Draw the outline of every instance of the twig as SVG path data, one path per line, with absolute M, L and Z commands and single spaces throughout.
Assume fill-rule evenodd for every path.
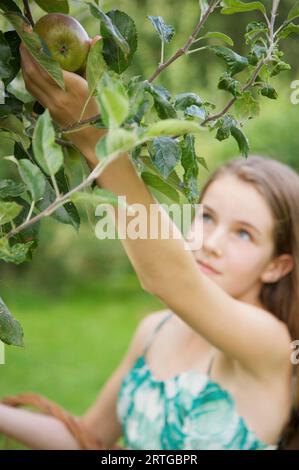
M 192 33 L 187 40 L 183 47 L 179 49 L 165 63 L 160 63 L 154 74 L 150 77 L 148 81 L 150 82 L 154 81 L 157 76 L 166 68 L 170 65 L 177 59 L 186 53 L 195 40 L 197 35 L 201 28 L 204 24 L 209 16 L 220 4 L 220 0 L 213 0 L 206 11 L 202 17 L 198 22 L 195 27 Z M 80 121 L 68 126 L 58 129 L 63 133 L 70 133 L 76 130 L 87 127 L 86 124 L 91 124 L 100 118 L 102 114 L 98 114 L 91 117 Z
M 98 120 L 101 116 L 101 114 L 98 114 L 91 117 L 75 123 L 73 124 L 59 129 L 59 131 L 63 133 L 67 133 L 68 131 L 78 129 L 86 124 L 88 124 L 93 123 L 93 122 Z
M 280 0 L 273 0 L 272 7 L 270 25 L 270 35 L 269 40 L 270 38 L 270 44 L 273 44 L 274 40 L 274 29 L 275 21 L 277 14 L 278 7 L 280 2 Z
M 242 93 L 246 91 L 252 86 L 256 79 L 260 70 L 264 64 L 268 62 L 271 58 L 273 50 L 275 46 L 274 37 L 275 37 L 274 33 L 274 29 L 275 19 L 280 0 L 273 0 L 270 24 L 269 35 L 269 48 L 266 57 L 262 59 L 256 68 L 251 79 L 242 89 Z M 219 118 L 223 116 L 231 107 L 234 103 L 238 97 L 233 97 L 227 104 L 222 111 L 205 119 L 201 124 L 203 126 L 208 122 Z
M 73 144 L 69 141 L 68 141 L 61 139 L 57 138 L 56 137 L 55 142 L 58 144 L 62 146 L 69 147 L 73 147 Z
M 35 204 L 35 200 L 34 199 L 31 203 L 30 209 L 27 216 L 26 221 L 27 222 L 29 221 L 33 212 Z M 12 228 L 15 229 L 15 227 Z
M 29 4 L 29 0 L 23 0 L 24 9 L 24 13 L 27 18 L 29 21 L 32 27 L 34 26 L 34 21 L 31 12 Z
M 219 4 L 221 0 L 215 0 L 217 1 L 212 1 L 203 16 L 199 20 L 196 25 L 192 33 L 187 40 L 183 47 L 179 48 L 165 63 L 159 65 L 156 70 L 148 80 L 150 83 L 154 81 L 159 74 L 166 68 L 176 60 L 183 55 L 186 54 L 196 37 L 201 28 L 206 21 L 209 16 Z
M 234 103 L 238 97 L 234 97 L 230 99 L 230 100 L 227 104 L 223 109 L 222 111 L 205 119 L 201 124 L 203 126 L 208 122 L 219 118 L 223 116 L 231 107 Z M 267 58 L 264 58 L 258 65 L 251 79 L 242 89 L 242 93 L 246 91 L 247 89 L 251 87 L 257 77 L 260 70 L 266 61 Z
M 102 172 L 105 168 L 109 164 L 118 157 L 121 152 L 118 151 L 110 155 L 106 158 L 98 163 L 89 175 L 86 180 L 83 181 L 69 192 L 63 195 L 59 195 L 49 206 L 37 215 L 29 220 L 27 220 L 4 236 L 8 239 L 26 228 L 30 225 L 35 223 L 44 217 L 49 216 L 58 208 L 62 205 L 69 201 L 70 196 L 76 192 L 91 184 Z
M 8 239 L 44 217 L 52 214 L 59 207 L 69 201 L 71 195 L 79 191 L 92 183 L 100 175 L 107 165 L 108 165 L 123 152 L 117 151 L 98 163 L 86 179 L 70 191 L 64 195 L 58 194 L 54 202 L 50 204 L 47 208 L 37 215 L 29 220 L 27 220 L 17 227 L 12 229 L 5 237 Z M 198 33 L 208 17 L 220 3 L 220 0 L 216 0 L 211 3 L 206 11 L 197 24 L 183 47 L 179 49 L 173 56 L 164 63 L 159 65 L 154 74 L 150 77 L 149 82 L 152 82 L 161 72 L 178 58 L 187 52 L 194 41 Z M 246 91 L 255 81 L 262 66 L 270 59 L 275 46 L 274 37 L 274 29 L 275 19 L 280 0 L 273 0 L 273 2 L 269 32 L 270 46 L 267 55 L 257 66 L 250 81 L 243 87 L 242 92 Z M 74 130 L 98 120 L 102 116 L 99 114 L 66 127 L 59 129 L 62 133 Z M 208 122 L 224 115 L 236 100 L 234 96 L 227 104 L 222 111 L 213 116 L 208 117 L 202 124 L 203 126 Z M 27 1 L 24 0 L 24 7 L 29 6 Z

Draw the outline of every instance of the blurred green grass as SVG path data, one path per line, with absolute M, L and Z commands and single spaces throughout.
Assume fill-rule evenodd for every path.
M 31 391 L 44 395 L 76 415 L 81 415 L 92 403 L 108 378 L 118 365 L 126 351 L 135 328 L 141 319 L 152 311 L 161 308 L 161 304 L 152 296 L 141 289 L 136 276 L 126 275 L 112 283 L 94 282 L 58 299 L 40 294 L 33 288 L 29 290 L 18 285 L 17 289 L 8 286 L 2 292 L 2 296 L 15 316 L 22 324 L 25 334 L 25 348 L 5 346 L 6 364 L 1 366 L 0 397 Z M 20 449 L 24 447 L 13 442 L 11 448 Z

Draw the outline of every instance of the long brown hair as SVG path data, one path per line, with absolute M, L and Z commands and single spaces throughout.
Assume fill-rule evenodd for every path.
M 212 182 L 226 175 L 233 175 L 245 182 L 251 183 L 267 202 L 274 218 L 274 231 L 273 235 L 274 245 L 274 257 L 287 253 L 292 255 L 294 260 L 293 270 L 274 283 L 264 283 L 261 289 L 259 297 L 264 307 L 288 326 L 292 340 L 299 339 L 299 175 L 290 167 L 276 160 L 258 155 L 252 155 L 247 158 L 234 158 L 218 167 L 206 181 L 200 194 L 199 203 L 201 202 L 205 193 Z M 299 366 L 293 368 L 293 382 L 295 382 L 295 391 L 290 420 L 283 432 L 280 448 L 299 448 Z

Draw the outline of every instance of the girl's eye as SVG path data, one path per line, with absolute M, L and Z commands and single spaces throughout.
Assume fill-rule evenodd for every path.
M 208 218 L 212 219 L 210 215 L 206 213 L 203 213 L 202 216 L 203 219 L 207 218 L 210 219 Z
M 240 229 L 239 231 L 238 229 L 238 233 L 245 233 L 247 238 L 247 240 L 252 240 L 252 238 L 251 234 L 247 231 L 243 229 Z M 205 220 L 205 218 L 208 222 L 210 218 L 211 222 L 212 220 L 212 218 L 210 214 L 204 213 L 202 215 L 203 220 Z
M 237 232 L 240 233 L 245 233 L 246 235 L 249 239 L 250 240 L 252 240 L 252 237 L 249 232 L 243 229 L 241 229 Z

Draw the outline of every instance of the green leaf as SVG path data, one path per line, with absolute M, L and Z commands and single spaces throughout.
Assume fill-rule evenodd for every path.
M 145 184 L 157 190 L 168 197 L 169 198 L 177 203 L 180 203 L 180 197 L 178 192 L 161 178 L 157 175 L 146 171 L 142 171 L 144 172 L 141 172 L 141 176 Z
M 8 179 L 5 179 L 0 181 L 0 198 L 3 199 L 10 197 L 14 197 L 19 196 L 27 189 L 23 183 L 18 183 L 12 180 Z
M 0 340 L 4 342 L 5 344 L 9 345 L 20 346 L 24 346 L 23 339 L 24 334 L 22 328 L 20 324 L 12 315 L 8 308 L 0 296 Z M 1 239 L 0 241 L 0 247 L 1 245 Z
M 200 157 L 196 156 L 198 163 L 202 166 L 209 172 L 210 172 L 210 171 L 207 164 L 205 159 L 202 157 Z
M 145 85 L 145 90 L 150 93 L 154 100 L 154 105 L 158 115 L 160 119 L 175 118 L 177 115 L 173 105 L 170 102 L 170 95 L 165 88 L 151 85 L 148 81 Z
M 136 163 L 139 171 L 147 171 L 143 168 L 149 169 L 151 173 L 155 174 L 161 178 L 161 174 L 157 167 L 153 162 L 149 154 L 140 154 L 136 156 L 132 151 L 132 157 L 136 159 Z M 181 191 L 181 181 L 178 175 L 175 170 L 172 170 L 167 178 L 162 180 L 177 191 Z M 141 148 L 139 145 L 139 150 L 141 153 Z M 175 143 L 177 146 L 176 142 Z
M 55 175 L 63 164 L 63 153 L 61 148 L 55 141 L 55 132 L 50 115 L 47 109 L 38 119 L 34 129 L 33 138 L 32 142 L 34 155 L 36 160 L 43 170 L 48 175 Z
M 132 18 L 122 11 L 117 10 L 113 10 L 107 13 L 107 16 L 110 20 L 121 36 L 125 41 L 129 48 L 128 50 L 123 50 L 115 39 L 115 37 L 111 31 L 107 26 L 105 22 L 101 24 L 101 34 L 103 38 L 103 56 L 109 68 L 119 74 L 125 71 L 131 63 L 137 48 L 137 32 L 135 24 Z
M 95 149 L 96 156 L 99 161 L 107 157 L 108 157 L 109 153 L 107 146 L 107 134 L 103 136 L 97 141 L 97 143 Z
M 107 135 L 107 140 L 106 142 L 108 154 L 110 154 L 118 151 L 121 152 L 126 152 L 131 150 L 137 145 L 137 140 L 136 133 L 120 128 L 116 129 L 110 129 Z
M 77 232 L 80 226 L 80 216 L 76 207 L 72 202 L 66 202 L 63 206 L 68 215 L 70 219 L 68 223 L 69 223 L 74 227 Z M 58 188 L 61 194 L 65 194 L 69 192 L 71 188 L 70 185 L 69 180 L 66 174 L 64 167 L 62 167 L 55 176 L 56 181 L 58 186 Z M 79 183 L 82 182 L 80 178 Z M 80 154 L 79 157 L 80 159 Z
M 5 80 L 3 80 L 6 85 L 8 85 L 17 75 L 20 69 L 21 65 L 21 61 L 19 48 L 21 41 L 16 31 L 6 31 L 4 34 L 5 39 L 10 49 L 11 55 L 9 64 L 11 73 L 10 74 Z
M 83 202 L 88 202 L 94 205 L 105 204 L 111 204 L 117 206 L 119 205 L 124 208 L 129 208 L 128 204 L 123 201 L 118 199 L 118 196 L 111 191 L 102 188 L 94 188 L 92 192 L 87 192 L 79 191 L 72 194 L 70 198 L 74 203 Z
M 68 203 L 61 206 L 52 213 L 51 216 L 58 221 L 65 224 L 72 225 L 77 231 L 79 228 L 79 223 L 77 219 L 67 211 L 66 207 L 68 207 Z M 49 182 L 46 179 L 46 187 L 45 192 L 42 199 L 36 203 L 36 206 L 41 212 L 50 206 L 50 205 L 56 198 L 55 192 Z
M 238 54 L 232 50 L 224 46 L 208 46 L 208 48 L 215 52 L 218 57 L 220 57 L 225 60 L 230 75 L 233 75 L 240 72 L 245 69 L 249 65 L 248 60 L 247 58 Z
M 292 23 L 290 23 L 278 33 L 277 37 L 280 39 L 284 39 L 288 37 L 289 35 L 294 34 L 299 34 L 299 25 Z
M 243 133 L 241 129 L 237 128 L 235 119 L 230 115 L 226 115 L 219 119 L 217 124 L 219 127 L 217 133 L 216 138 L 221 141 L 228 138 L 231 134 L 237 142 L 240 150 L 243 155 L 247 158 L 249 150 L 249 145 L 248 140 L 244 133 Z
M 27 135 L 26 135 L 23 123 L 17 117 L 13 115 L 10 115 L 6 118 L 0 119 L 0 128 L 7 130 L 10 134 L 13 140 L 22 144 L 25 149 L 29 148 L 30 142 L 30 141 Z
M 162 42 L 167 43 L 169 43 L 172 39 L 175 33 L 175 30 L 173 26 L 169 25 L 166 24 L 164 20 L 161 16 L 147 16 L 147 17 L 150 21 L 154 27 L 160 38 Z
M 12 70 L 11 69 L 10 63 L 11 59 L 11 50 L 8 44 L 2 31 L 0 31 L 0 78 L 3 79 L 8 78 L 11 74 Z
M 145 135 L 149 138 L 153 137 L 166 136 L 170 136 L 183 135 L 189 133 L 198 133 L 202 130 L 199 125 L 192 121 L 173 119 L 167 119 L 160 121 L 153 124 L 148 128 Z
M 216 139 L 220 141 L 227 139 L 230 136 L 231 132 L 231 128 L 237 124 L 236 120 L 229 115 L 224 116 L 218 120 L 216 125 L 218 128 L 216 135 Z
M 236 127 L 232 127 L 231 130 L 231 135 L 234 137 L 238 144 L 239 148 L 239 149 L 244 157 L 246 158 L 248 157 L 249 147 L 249 143 L 247 138 L 243 132 L 242 131 L 242 130 Z
M 206 104 L 202 100 L 197 94 L 193 93 L 180 93 L 175 96 L 175 101 L 174 106 L 176 110 L 184 111 L 184 116 L 193 118 L 197 118 L 203 121 L 207 117 L 207 113 L 204 105 Z
M 299 16 L 299 2 L 297 1 L 293 6 L 290 11 L 288 15 L 287 20 L 291 20 Z
M 102 118 L 104 122 L 107 127 L 117 127 L 121 125 L 128 115 L 129 111 L 129 101 L 127 96 L 121 91 L 111 87 L 105 87 L 100 91 L 99 98 L 98 96 L 101 109 Z
M 23 102 L 18 99 L 13 95 L 11 93 L 7 93 L 5 97 L 5 102 L 4 104 L 0 104 L 0 119 L 8 117 L 8 115 L 13 114 L 21 114 L 23 110 Z
M 53 79 L 63 90 L 64 88 L 64 83 L 62 70 L 58 62 L 52 59 L 48 50 L 44 48 L 44 44 L 43 43 L 35 32 L 28 32 L 24 31 L 24 28 L 28 27 L 28 20 L 23 16 L 17 13 L 13 12 L 9 12 L 4 15 L 10 22 L 26 46 L 33 57 L 41 66 Z
M 220 76 L 218 84 L 218 88 L 229 92 L 234 96 L 236 97 L 241 95 L 242 93 L 242 84 L 237 80 L 236 80 L 227 73 L 225 72 Z
M 265 84 L 261 89 L 260 91 L 262 95 L 271 99 L 276 99 L 278 98 L 278 94 L 277 92 L 272 85 L 268 84 Z
M 126 57 L 130 52 L 130 47 L 126 40 L 120 32 L 117 27 L 112 21 L 110 17 L 106 14 L 96 5 L 89 3 L 90 10 L 92 15 L 96 18 L 101 19 L 101 35 L 104 36 L 103 33 L 108 31 L 110 33 L 109 36 L 113 38 L 113 39 Z
M 55 13 L 57 12 L 67 14 L 69 13 L 69 5 L 67 0 L 35 0 L 35 1 L 39 6 L 41 8 L 45 11 L 49 13 Z
M 252 47 L 248 55 L 248 60 L 251 66 L 252 65 L 257 65 L 260 60 L 264 57 L 265 57 L 267 53 L 267 49 L 265 45 L 261 43 L 255 43 Z
M 203 37 L 202 35 L 200 39 L 208 39 L 215 38 L 223 40 L 223 41 L 229 45 L 233 46 L 234 44 L 233 40 L 227 35 L 223 33 L 219 32 L 207 32 Z
M 86 76 L 88 84 L 90 95 L 93 95 L 95 91 L 99 81 L 105 71 L 106 65 L 102 55 L 102 50 L 103 44 L 101 40 L 99 40 L 94 43 L 90 49 L 87 60 L 86 71 Z
M 240 120 L 250 119 L 255 117 L 259 115 L 260 111 L 260 105 L 258 101 L 253 97 L 250 91 L 247 91 L 242 94 L 242 96 L 238 97 L 234 104 L 234 110 L 237 118 Z
M 265 14 L 266 14 L 266 10 L 264 5 L 260 2 L 257 1 L 253 2 L 248 2 L 246 3 L 239 0 L 222 0 L 221 3 L 222 8 L 221 11 L 222 14 L 232 14 L 242 12 L 246 12 L 256 10 L 258 10 Z
M 19 163 L 18 167 L 20 175 L 22 179 L 28 188 L 31 194 L 34 201 L 41 199 L 45 191 L 46 184 L 44 175 L 41 171 L 37 166 L 27 159 L 22 159 L 17 163 Z
M 0 239 L 0 257 L 3 261 L 12 263 L 16 264 L 20 264 L 28 260 L 28 255 L 31 247 L 34 243 L 34 240 L 27 243 L 17 243 L 11 246 L 10 247 L 9 243 L 7 239 Z
M 21 11 L 20 9 L 14 1 L 10 0 L 1 0 L 0 8 L 5 12 L 15 11 L 16 12 L 21 13 Z
M 155 166 L 159 171 L 163 178 L 168 178 L 170 174 L 175 167 L 179 162 L 181 157 L 181 153 L 180 146 L 172 139 L 168 137 L 154 138 L 153 141 L 148 143 L 148 147 L 151 158 Z
M 16 218 L 22 209 L 22 207 L 18 204 L 14 202 L 6 202 L 0 201 L 0 225 L 2 225 L 12 221 L 12 220 Z
M 202 121 L 206 119 L 207 117 L 207 113 L 205 108 L 203 107 L 199 107 L 195 105 L 191 105 L 186 108 L 184 112 L 184 116 L 193 118 L 197 118 L 201 120 Z
M 258 36 L 263 33 L 267 33 L 268 29 L 266 23 L 262 22 L 252 21 L 246 27 L 246 32 L 245 36 L 246 44 L 249 44 L 251 40 L 252 41 Z
M 192 105 L 195 105 L 199 107 L 203 105 L 203 101 L 202 100 L 197 94 L 193 93 L 180 93 L 175 96 L 175 103 L 174 105 L 177 110 L 184 110 L 188 107 Z
M 140 79 L 140 76 L 135 76 L 129 81 L 127 89 L 128 93 L 129 101 L 129 105 L 130 111 L 126 121 L 140 123 L 146 112 L 153 108 L 154 104 L 154 99 L 150 94 L 145 91 L 146 82 Z
M 32 251 L 37 247 L 38 243 L 38 238 L 41 222 L 37 221 L 27 227 L 17 234 L 13 235 L 13 237 L 9 240 L 15 243 L 19 243 L 23 244 L 33 240 L 33 245 L 26 247 L 27 255 L 27 259 L 32 255 Z M 22 210 L 18 216 L 14 220 L 14 224 L 17 226 L 21 225 L 26 219 L 30 209 L 30 204 L 25 200 L 18 196 L 14 198 L 14 202 L 18 203 L 22 208 Z M 8 225 L 4 227 L 9 229 L 4 233 L 10 232 L 10 224 L 6 224 Z
M 281 60 L 277 60 L 272 62 L 273 67 L 270 74 L 271 77 L 277 75 L 283 71 L 286 71 L 291 69 L 291 65 Z
M 197 202 L 199 197 L 198 176 L 198 162 L 195 151 L 195 140 L 194 135 L 188 134 L 180 144 L 182 154 L 181 158 L 181 162 L 184 169 L 184 173 L 183 177 L 184 181 L 184 193 L 191 204 Z

